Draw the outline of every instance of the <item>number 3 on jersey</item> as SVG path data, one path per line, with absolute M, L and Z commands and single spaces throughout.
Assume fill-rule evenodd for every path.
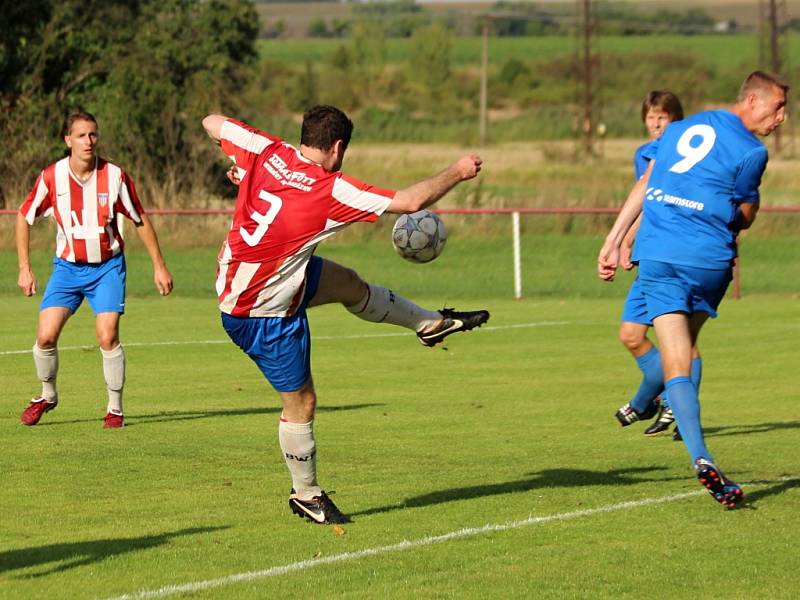
M 251 214 L 251 219 L 258 224 L 256 228 L 251 234 L 244 227 L 240 227 L 239 233 L 246 244 L 252 247 L 256 246 L 261 240 L 267 232 L 268 228 L 275 219 L 282 206 L 282 200 L 277 196 L 263 190 L 259 191 L 259 198 L 267 202 L 269 205 L 267 212 L 263 214 L 255 211 Z
M 668 171 L 681 174 L 686 172 L 706 157 L 713 147 L 716 140 L 716 132 L 711 126 L 703 124 L 698 124 L 690 127 L 682 134 L 677 143 L 676 148 L 677 153 L 684 158 L 675 163 Z M 691 142 L 696 136 L 701 138 L 700 144 L 692 147 Z

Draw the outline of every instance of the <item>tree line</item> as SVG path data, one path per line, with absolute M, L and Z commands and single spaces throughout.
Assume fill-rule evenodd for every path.
M 3 0 L 0 10 L 6 24 L 0 29 L 0 133 L 11 142 L 3 145 L 0 167 L 0 204 L 15 205 L 32 184 L 36 173 L 48 162 L 63 156 L 62 123 L 66 114 L 77 109 L 92 111 L 100 121 L 103 154 L 129 168 L 143 184 L 160 186 L 168 196 L 189 189 L 195 182 L 206 182 L 209 149 L 197 123 L 210 108 L 235 110 L 240 91 L 246 84 L 257 63 L 258 18 L 252 2 L 244 0 L 26 0 Z

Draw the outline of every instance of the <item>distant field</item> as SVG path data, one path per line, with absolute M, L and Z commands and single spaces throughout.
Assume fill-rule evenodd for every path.
M 484 160 L 484 167 L 478 179 L 460 185 L 441 201 L 440 206 L 448 208 L 571 207 L 620 207 L 633 182 L 631 157 L 641 139 L 608 139 L 596 147 L 602 156 L 587 158 L 581 151 L 576 141 L 528 142 L 492 144 L 482 148 L 471 144 L 415 143 L 364 143 L 356 120 L 355 138 L 348 151 L 344 171 L 362 180 L 393 189 L 399 189 L 437 172 L 467 152 L 478 152 Z M 789 145 L 783 155 L 771 158 L 761 186 L 763 207 L 800 205 L 800 142 L 795 142 L 794 149 Z M 229 225 L 228 217 L 154 218 L 159 234 L 169 245 L 195 246 L 201 241 L 216 249 Z M 525 217 L 524 223 L 533 234 L 551 233 L 575 233 L 585 235 L 603 235 L 610 223 L 607 217 L 540 217 Z M 800 231 L 800 214 L 780 215 L 763 213 L 747 237 L 796 237 Z M 463 219 L 450 219 L 453 225 L 470 236 L 478 236 L 488 232 L 506 234 L 509 229 L 507 216 Z M 51 221 L 43 221 L 32 230 L 34 247 L 50 250 L 53 246 L 54 232 Z M 0 216 L 0 251 L 14 249 L 13 215 Z M 372 235 L 373 227 L 362 226 L 349 229 L 348 236 Z M 146 209 L 153 201 L 146 190 L 139 190 Z M 296 143 L 298 128 L 294 123 L 286 138 Z M 217 199 L 213 206 L 234 206 L 230 200 Z M 139 241 L 129 226 L 126 231 L 132 243 Z M 22 201 L 21 197 L 8 203 L 14 208 Z M 489 131 L 493 133 L 495 124 L 490 123 Z M 31 186 L 35 177 L 31 174 Z
M 700 56 L 709 64 L 716 66 L 755 65 L 758 59 L 758 39 L 753 33 L 725 35 L 670 36 L 614 36 L 602 37 L 597 40 L 597 47 L 600 52 L 615 53 L 673 51 L 679 50 Z M 578 42 L 570 36 L 494 38 L 490 41 L 490 61 L 492 65 L 501 65 L 510 58 L 525 60 L 545 60 L 576 52 Z M 259 40 L 258 46 L 262 58 L 268 58 L 288 63 L 301 64 L 307 60 L 320 61 L 329 57 L 337 46 L 348 43 L 347 39 L 278 39 L 274 40 Z M 457 66 L 480 65 L 481 41 L 479 37 L 452 38 L 452 62 Z M 387 62 L 392 63 L 406 62 L 410 53 L 411 39 L 387 39 Z M 800 56 L 800 34 L 796 33 L 789 36 L 789 56 Z

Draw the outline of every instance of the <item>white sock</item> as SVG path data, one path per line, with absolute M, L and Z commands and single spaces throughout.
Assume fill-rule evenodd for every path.
M 281 417 L 279 428 L 279 443 L 292 478 L 292 485 L 298 498 L 302 500 L 309 500 L 313 497 L 320 495 L 321 491 L 316 478 L 316 447 L 313 432 L 313 420 L 307 423 L 293 423 L 286 421 Z
M 57 347 L 46 349 L 42 349 L 35 343 L 33 347 L 33 356 L 38 378 L 42 383 L 42 397 L 49 402 L 53 402 L 57 401 L 56 381 L 58 368 L 58 352 Z
M 103 369 L 108 391 L 108 397 L 107 412 L 121 415 L 123 414 L 122 403 L 122 395 L 125 378 L 125 356 L 121 344 L 109 351 L 101 350 L 103 361 Z
M 405 327 L 416 331 L 420 331 L 441 320 L 443 316 L 437 311 L 429 311 L 424 309 L 386 288 L 368 284 L 366 293 L 362 299 L 354 305 L 346 307 L 349 312 L 366 321 L 389 323 Z

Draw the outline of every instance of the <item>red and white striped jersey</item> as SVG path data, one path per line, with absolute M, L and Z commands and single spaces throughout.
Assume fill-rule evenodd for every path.
M 371 186 L 338 172 L 331 172 L 303 157 L 297 149 L 281 140 L 238 121 L 228 119 L 221 128 L 221 148 L 236 164 L 241 179 L 232 226 L 219 254 L 216 287 L 221 311 L 235 316 L 268 317 L 290 316 L 296 312 L 305 290 L 307 264 L 318 243 L 354 222 L 375 221 L 386 209 L 396 192 Z
M 71 172 L 68 156 L 45 168 L 38 177 L 33 188 L 20 207 L 20 212 L 29 224 L 33 224 L 36 218 L 53 216 L 57 225 L 56 256 L 74 263 L 101 263 L 123 251 L 124 243 L 120 230 L 119 215 L 124 215 L 139 225 L 142 221 L 141 216 L 144 212 L 131 178 L 119 167 L 101 158 L 97 158 L 95 170 L 88 180 L 82 182 Z

